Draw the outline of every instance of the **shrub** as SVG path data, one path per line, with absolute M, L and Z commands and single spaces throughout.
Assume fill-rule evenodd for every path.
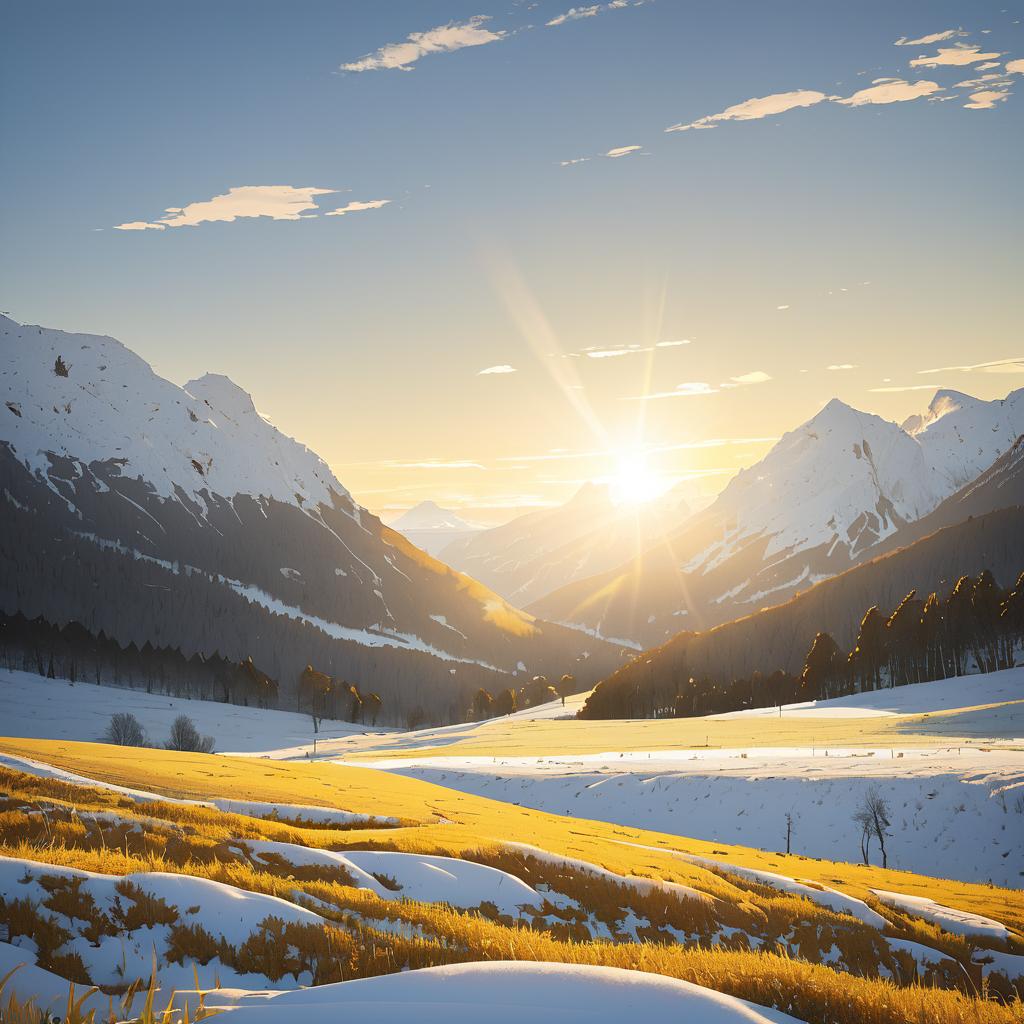
M 165 746 L 169 750 L 204 753 L 212 753 L 216 742 L 212 736 L 201 735 L 192 719 L 184 715 L 179 715 L 172 725 L 170 736 Z
M 103 739 L 108 743 L 125 746 L 145 746 L 147 741 L 144 729 L 134 715 L 130 713 L 117 713 L 112 716 Z

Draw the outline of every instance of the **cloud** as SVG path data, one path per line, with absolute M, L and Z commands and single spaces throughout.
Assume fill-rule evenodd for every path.
M 650 348 L 632 347 L 624 347 L 626 348 L 598 349 L 585 350 L 583 354 L 588 358 L 593 359 L 601 359 L 614 358 L 636 354 L 646 351 L 650 351 Z
M 604 154 L 604 156 L 615 159 L 625 156 L 643 149 L 640 145 L 630 145 L 611 149 Z
M 378 209 L 390 203 L 391 199 L 379 199 L 381 200 L 361 201 L 353 201 L 344 206 L 326 213 L 325 216 L 342 216 L 350 213 L 368 210 Z
M 943 89 L 933 81 L 924 80 L 912 83 L 899 79 L 879 79 L 871 86 L 855 93 L 849 97 L 836 100 L 840 104 L 854 107 L 871 104 L 884 104 L 907 101 L 928 96 Z
M 411 33 L 404 42 L 388 44 L 356 61 L 340 65 L 342 70 L 349 72 L 389 69 L 412 70 L 411 65 L 426 55 L 434 53 L 452 52 L 464 48 L 482 45 L 504 39 L 508 35 L 504 30 L 492 31 L 483 27 L 489 16 L 477 15 L 464 22 L 452 22 L 423 32 Z
M 1024 58 L 1006 62 L 1005 67 L 1006 72 L 1024 74 Z
M 1007 100 L 1009 92 L 1001 90 L 991 89 L 975 91 L 969 95 L 970 102 L 964 104 L 965 109 L 995 109 L 996 103 Z
M 557 16 L 546 22 L 546 27 L 557 27 L 572 21 L 594 17 L 603 11 L 623 9 L 630 6 L 630 0 L 611 0 L 611 2 L 604 4 L 599 3 L 591 5 L 571 8 L 564 13 Z M 632 6 L 640 6 L 641 0 L 634 0 Z
M 602 4 L 596 4 L 586 7 L 572 8 L 568 11 L 562 14 L 557 16 L 546 23 L 546 27 L 554 27 L 559 26 L 573 20 L 578 20 L 595 16 L 602 10 Z
M 1020 356 L 973 364 L 949 366 L 919 370 L 918 374 L 930 374 L 952 372 L 972 372 L 977 371 L 987 373 L 1024 373 L 1024 356 Z
M 716 438 L 672 443 L 645 444 L 636 449 L 630 449 L 640 453 L 653 454 L 687 450 L 701 450 L 725 447 L 778 442 L 779 436 Z M 601 458 L 606 459 L 610 453 L 608 449 L 573 450 L 561 449 L 551 449 L 543 453 L 506 456 L 499 456 L 496 461 L 500 462 L 523 463 Z M 676 392 L 666 392 L 668 396 L 676 396 Z
M 879 387 L 867 389 L 873 393 L 894 393 L 925 390 L 931 391 L 936 390 L 936 385 L 915 385 L 897 386 L 892 386 Z
M 829 98 L 825 93 L 812 90 L 799 90 L 750 99 L 734 105 L 719 113 L 706 116 L 688 124 L 682 123 L 666 128 L 666 132 L 682 131 L 715 127 L 719 122 L 737 120 L 744 121 L 760 119 L 785 112 L 796 108 L 812 106 Z
M 592 158 L 588 157 L 583 157 L 581 158 L 577 158 L 560 161 L 560 165 L 564 167 L 579 164 L 585 162 L 587 162 Z
M 633 396 L 626 396 L 626 400 L 644 401 L 668 398 L 691 397 L 718 393 L 719 389 L 712 387 L 708 382 L 685 382 L 677 385 L 673 391 L 655 392 Z
M 783 304 L 776 307 L 777 311 L 783 311 L 787 310 L 791 308 L 789 304 Z
M 314 196 L 332 194 L 337 190 L 308 187 L 298 188 L 287 185 L 271 186 L 242 186 L 230 188 L 227 193 L 180 208 L 167 208 L 164 216 L 153 222 L 134 221 L 114 226 L 119 230 L 144 230 L 148 228 L 162 230 L 169 227 L 193 226 L 207 222 L 231 222 L 243 218 L 266 217 L 276 220 L 302 220 L 304 211 L 315 208 Z
M 758 370 L 729 378 L 734 383 L 739 385 L 748 384 L 754 384 L 766 382 L 774 379 L 765 372 Z
M 518 372 L 517 369 L 507 364 L 501 364 L 493 366 L 480 370 L 477 375 L 484 375 L 507 374 Z
M 573 357 L 584 356 L 591 359 L 606 359 L 651 352 L 659 348 L 671 348 L 684 346 L 690 344 L 689 339 L 677 339 L 657 342 L 653 345 L 644 346 L 639 344 L 632 344 L 614 347 L 602 347 L 596 346 L 584 349 L 578 352 L 568 353 Z
M 134 221 L 115 226 L 115 229 L 125 231 L 151 230 L 163 230 L 166 225 L 158 223 L 153 223 L 141 221 Z
M 959 44 L 950 48 L 940 47 L 936 55 L 924 56 L 909 61 L 910 67 L 964 66 L 983 61 L 992 60 L 1001 56 L 999 52 L 982 53 L 978 44 Z
M 909 39 L 902 37 L 896 41 L 894 45 L 901 46 L 906 46 L 929 45 L 968 35 L 961 29 L 952 29 L 930 34 L 914 39 Z
M 467 460 L 454 460 L 450 461 L 436 460 L 427 460 L 416 462 L 407 462 L 389 461 L 383 464 L 391 468 L 412 469 L 486 469 L 481 463 Z
M 826 369 L 830 371 L 846 371 L 856 369 L 858 365 L 854 364 L 845 363 L 843 364 L 832 364 L 827 366 Z

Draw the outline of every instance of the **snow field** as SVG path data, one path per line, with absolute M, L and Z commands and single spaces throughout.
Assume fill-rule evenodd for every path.
M 649 1024 L 799 1024 L 794 1017 L 688 983 L 662 976 L 612 968 L 548 963 L 488 962 L 436 967 L 285 993 L 223 992 L 211 994 L 206 1004 L 229 1007 L 231 1024 L 278 1024 L 299 1019 L 308 1024 L 335 1024 L 339 1021 L 371 1021 L 376 1024 L 478 1024 L 523 1024 L 524 1020 L 547 1024 L 622 1024 L 623 1020 L 640 1019 Z
M 295 757 L 312 748 L 314 735 L 310 715 L 159 695 L 139 690 L 52 679 L 30 673 L 0 668 L 0 734 L 14 737 L 60 739 L 90 742 L 101 740 L 114 713 L 133 713 L 145 730 L 151 743 L 161 743 L 168 737 L 173 720 L 183 713 L 195 721 L 200 732 L 214 737 L 218 749 L 247 753 L 279 748 L 296 748 Z M 387 731 L 334 720 L 323 720 L 320 737 Z

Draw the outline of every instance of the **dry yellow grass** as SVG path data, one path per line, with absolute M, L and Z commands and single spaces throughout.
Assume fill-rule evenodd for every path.
M 600 721 L 495 719 L 471 728 L 453 743 L 449 735 L 436 743 L 427 735 L 419 746 L 410 746 L 407 736 L 371 735 L 324 743 L 325 750 L 359 759 L 481 756 L 498 758 L 695 749 L 737 749 L 767 747 L 804 748 L 963 746 L 985 746 L 996 737 L 999 746 L 1020 749 L 1010 738 L 1024 734 L 1024 700 L 913 715 L 874 716 L 865 718 L 755 717 L 731 719 L 710 718 Z
M 46 762 L 91 778 L 177 797 L 209 799 L 229 794 L 236 799 L 297 803 L 339 808 L 363 814 L 388 815 L 423 823 L 415 827 L 375 831 L 303 830 L 277 824 L 266 839 L 300 835 L 307 845 L 341 849 L 373 842 L 377 847 L 457 856 L 507 840 L 526 842 L 556 853 L 594 863 L 622 874 L 650 877 L 691 885 L 724 899 L 743 900 L 743 893 L 713 873 L 673 855 L 678 851 L 803 878 L 870 900 L 872 887 L 931 898 L 945 905 L 995 918 L 1024 934 L 1024 892 L 936 878 L 905 872 L 790 856 L 580 819 L 563 817 L 461 793 L 386 772 L 329 763 L 283 762 L 148 750 L 144 752 L 101 744 L 2 738 L 0 750 Z M 197 809 L 183 808 L 181 812 L 196 815 Z
M 9 795 L 6 811 L 0 807 L 0 854 L 113 874 L 161 870 L 192 874 L 301 902 L 305 901 L 337 924 L 325 930 L 271 924 L 236 950 L 184 925 L 175 932 L 173 953 L 182 960 L 218 956 L 223 963 L 280 976 L 315 965 L 318 982 L 464 960 L 516 959 L 604 965 L 666 974 L 784 1010 L 813 1024 L 901 1024 L 912 1021 L 946 1024 L 1019 1024 L 1024 1018 L 1020 1002 L 1004 1005 L 957 992 L 843 974 L 812 961 L 836 941 L 851 965 L 862 957 L 866 974 L 875 973 L 880 933 L 813 904 L 704 870 L 673 855 L 672 850 L 711 854 L 711 844 L 545 814 L 461 794 L 391 774 L 331 764 L 298 764 L 153 751 L 145 753 L 102 745 L 0 739 L 0 749 L 41 760 L 99 780 L 146 789 L 173 797 L 212 798 L 229 793 L 233 798 L 315 804 L 421 822 L 394 829 L 348 830 L 300 827 L 171 803 L 141 804 L 107 791 L 0 771 L 0 785 Z M 328 848 L 365 847 L 456 855 L 516 870 L 532 882 L 546 882 L 573 894 L 610 921 L 626 901 L 651 922 L 707 932 L 696 909 L 636 894 L 531 860 L 513 866 L 501 839 L 521 840 L 625 874 L 663 878 L 701 888 L 728 906 L 727 920 L 756 922 L 761 936 L 786 936 L 801 956 L 666 943 L 585 941 L 570 927 L 542 931 L 437 904 L 383 901 L 336 878 L 291 875 L 284 864 L 250 864 L 224 841 L 242 835 Z M 717 845 L 716 855 L 737 863 L 776 869 L 866 896 L 869 885 L 919 893 L 1021 926 L 1023 894 L 900 873 L 784 857 Z M 964 956 L 955 939 L 898 919 L 895 933 Z M 123 821 L 100 820 L 125 841 L 117 848 L 81 822 L 86 810 L 114 811 Z M 89 914 L 73 884 L 48 885 L 54 908 L 74 909 L 83 921 Z M 138 920 L 167 916 L 162 908 L 126 893 Z M 174 856 L 173 837 L 185 836 L 184 855 Z M 941 969 L 932 980 L 963 985 L 963 976 L 943 978 Z M 66 812 L 33 815 L 33 805 Z M 403 926 L 379 931 L 375 920 Z M 291 952 L 284 957 L 275 927 Z M 46 925 L 26 920 L 26 926 L 45 930 Z M 665 849 L 639 850 L 632 842 Z

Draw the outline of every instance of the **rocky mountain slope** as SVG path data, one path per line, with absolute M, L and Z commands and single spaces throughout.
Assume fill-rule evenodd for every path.
M 28 327 L 0 317 L 0 554 L 6 569 L 0 582 L 0 608 L 61 623 L 75 620 L 126 643 L 179 646 L 184 652 L 253 658 L 288 691 L 305 663 L 381 691 L 394 716 L 412 704 L 458 708 L 476 686 L 501 687 L 523 673 L 572 671 L 583 680 L 612 665 L 618 652 L 582 634 L 535 620 L 481 585 L 429 557 L 360 507 L 317 454 L 278 430 L 257 412 L 250 396 L 224 376 L 206 375 L 181 388 L 157 376 L 145 361 L 111 338 Z

